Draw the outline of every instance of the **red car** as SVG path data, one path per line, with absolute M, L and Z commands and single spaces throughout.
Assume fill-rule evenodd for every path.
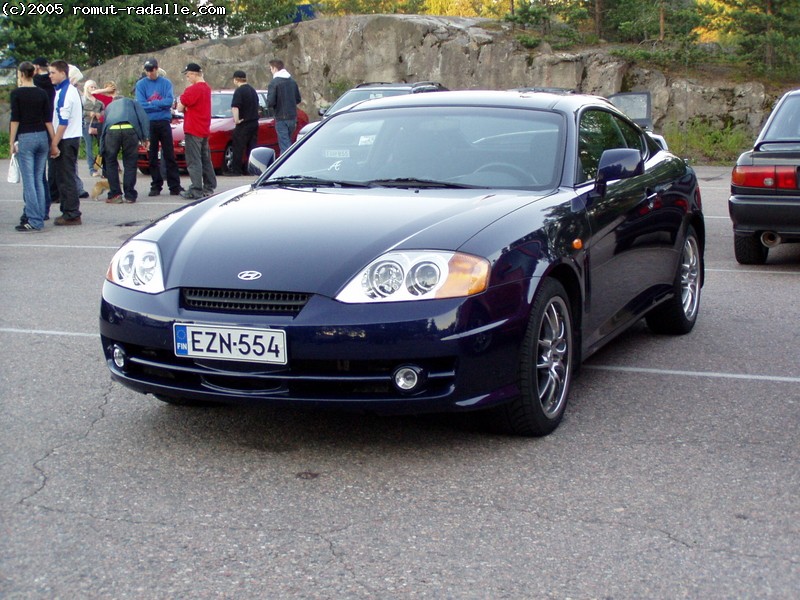
M 217 174 L 230 170 L 232 155 L 232 134 L 234 127 L 231 105 L 234 90 L 212 90 L 212 116 L 210 128 L 209 144 L 212 163 Z M 275 128 L 275 118 L 268 116 L 267 99 L 267 90 L 258 90 L 260 111 L 257 146 L 270 147 L 279 153 L 278 143 Z M 172 131 L 175 155 L 179 169 L 186 170 L 182 114 L 176 114 L 172 122 Z M 144 147 L 140 145 L 137 165 L 142 174 L 149 174 L 149 165 L 148 154 Z M 309 122 L 308 116 L 298 108 L 297 126 L 292 137 L 293 142 L 299 130 Z M 247 157 L 242 156 L 242 163 L 246 165 Z

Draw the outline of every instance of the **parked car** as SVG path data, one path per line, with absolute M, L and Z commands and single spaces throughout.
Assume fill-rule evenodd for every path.
M 234 90 L 214 90 L 211 95 L 212 109 L 209 143 L 212 163 L 217 174 L 230 170 L 232 155 L 232 133 L 235 126 L 232 115 L 231 104 Z M 275 130 L 275 122 L 267 106 L 267 90 L 257 90 L 260 105 L 259 109 L 258 146 L 272 148 L 277 154 L 279 151 L 277 137 Z M 177 112 L 172 122 L 173 141 L 175 154 L 179 169 L 186 170 L 186 164 L 183 125 L 183 115 Z M 144 174 L 149 174 L 149 163 L 147 150 L 141 145 L 138 152 L 138 169 Z M 304 111 L 298 109 L 297 125 L 293 137 L 294 142 L 298 133 L 308 122 L 308 117 Z M 247 156 L 242 156 L 242 164 L 246 164 Z
M 448 90 L 441 83 L 432 81 L 419 81 L 421 82 L 405 83 L 373 82 L 360 84 L 342 94 L 328 107 L 318 111 L 319 115 L 324 119 L 327 115 L 331 115 L 343 108 L 362 101 L 407 94 L 422 93 Z M 297 138 L 301 138 L 311 131 L 320 121 L 310 123 L 299 131 Z
M 759 134 L 752 149 L 741 154 L 733 170 L 731 180 L 731 195 L 728 203 L 730 216 L 733 223 L 735 257 L 740 264 L 762 264 L 766 262 L 770 248 L 789 242 L 800 242 L 800 132 L 800 89 L 787 93 L 779 100 Z
M 122 384 L 170 403 L 250 402 L 362 409 L 386 414 L 486 410 L 486 421 L 517 435 L 546 435 L 562 420 L 573 378 L 581 361 L 643 317 L 656 333 L 686 334 L 699 316 L 705 230 L 697 178 L 686 162 L 661 149 L 644 131 L 605 100 L 590 96 L 488 92 L 444 92 L 372 100 L 336 112 L 275 162 L 271 148 L 255 149 L 250 167 L 266 170 L 256 182 L 183 207 L 137 233 L 113 256 L 103 288 L 100 316 L 102 347 L 112 376 Z

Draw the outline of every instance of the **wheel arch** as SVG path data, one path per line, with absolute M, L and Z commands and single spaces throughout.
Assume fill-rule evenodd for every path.
M 570 310 L 572 318 L 573 344 L 573 348 L 575 353 L 574 360 L 574 367 L 575 371 L 579 370 L 581 361 L 583 313 L 583 295 L 582 286 L 578 275 L 572 267 L 564 263 L 561 263 L 556 265 L 545 274 L 544 277 L 552 278 L 560 283 L 564 288 L 568 296 Z

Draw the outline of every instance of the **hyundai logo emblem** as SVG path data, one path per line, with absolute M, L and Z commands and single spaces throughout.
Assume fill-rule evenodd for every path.
M 245 281 L 251 281 L 259 279 L 263 275 L 257 271 L 243 271 L 238 274 L 238 278 Z

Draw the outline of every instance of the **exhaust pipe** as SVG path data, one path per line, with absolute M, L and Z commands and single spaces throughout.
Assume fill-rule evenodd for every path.
M 776 232 L 772 231 L 766 231 L 761 234 L 760 240 L 763 245 L 769 248 L 775 247 L 781 243 L 781 238 Z

